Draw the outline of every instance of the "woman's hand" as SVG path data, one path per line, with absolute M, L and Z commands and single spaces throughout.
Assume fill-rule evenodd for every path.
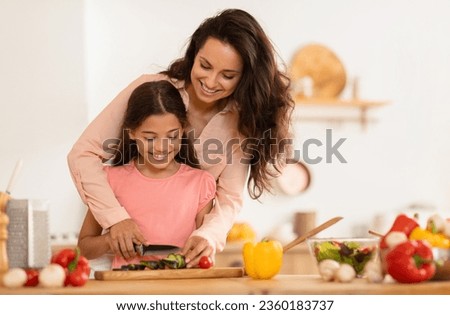
M 180 253 L 185 256 L 185 260 L 187 264 L 186 268 L 191 268 L 197 266 L 201 257 L 206 256 L 210 257 L 214 264 L 214 260 L 215 248 L 206 239 L 199 236 L 191 236 L 186 243 L 184 247 Z
M 127 260 L 132 258 L 136 256 L 136 253 L 134 249 L 134 244 L 146 244 L 146 241 L 143 235 L 134 221 L 130 219 L 126 219 L 114 225 L 110 229 L 110 236 L 108 241 L 111 249 L 115 255 L 121 256 Z

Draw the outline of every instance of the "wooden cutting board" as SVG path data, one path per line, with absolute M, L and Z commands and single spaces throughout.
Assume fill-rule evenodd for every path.
M 134 280 L 179 279 L 209 278 L 230 278 L 243 277 L 244 273 L 243 268 L 237 267 L 214 267 L 207 269 L 194 268 L 188 269 L 174 269 L 152 270 L 122 271 L 96 271 L 94 274 L 96 280 L 114 280 L 112 281 L 121 280 Z

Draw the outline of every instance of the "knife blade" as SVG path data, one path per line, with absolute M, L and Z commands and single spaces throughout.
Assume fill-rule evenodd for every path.
M 134 246 L 135 250 L 138 254 L 142 256 L 149 255 L 166 255 L 171 253 L 175 253 L 179 252 L 182 248 L 173 245 L 157 244 L 146 245 L 140 244 L 141 245 L 135 244 Z

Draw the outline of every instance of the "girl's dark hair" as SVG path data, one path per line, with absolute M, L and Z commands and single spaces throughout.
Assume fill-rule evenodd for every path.
M 129 99 L 127 108 L 121 130 L 122 130 L 121 141 L 112 161 L 112 165 L 122 165 L 127 164 L 132 160 L 139 157 L 139 154 L 135 140 L 130 139 L 128 131 L 137 129 L 149 116 L 153 115 L 172 114 L 176 116 L 183 128 L 187 126 L 187 115 L 185 105 L 178 90 L 169 81 L 163 80 L 144 83 L 137 87 L 132 93 Z M 199 168 L 199 163 L 192 144 L 183 132 L 180 150 L 175 157 L 176 162 L 187 164 L 192 167 Z
M 294 104 L 289 92 L 290 81 L 286 74 L 278 69 L 275 50 L 270 40 L 254 17 L 242 10 L 236 9 L 227 9 L 215 16 L 205 20 L 193 34 L 186 50 L 185 56 L 173 62 L 164 73 L 173 78 L 185 80 L 186 84 L 190 84 L 190 73 L 193 66 L 195 57 L 208 38 L 212 37 L 231 45 L 237 50 L 243 61 L 244 66 L 242 76 L 238 85 L 232 96 L 237 103 L 239 115 L 238 130 L 247 140 L 253 139 L 254 143 L 250 152 L 249 146 L 242 148 L 250 155 L 250 174 L 247 185 L 251 197 L 255 199 L 259 198 L 264 190 L 270 190 L 271 186 L 270 180 L 274 175 L 269 165 L 273 163 L 278 171 L 276 162 L 282 157 L 289 153 L 290 139 L 289 131 L 291 114 Z

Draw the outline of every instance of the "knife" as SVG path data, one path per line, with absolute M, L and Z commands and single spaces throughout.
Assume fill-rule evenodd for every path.
M 166 255 L 171 253 L 175 253 L 179 252 L 182 248 L 172 245 L 167 245 L 157 244 L 147 245 L 139 244 L 141 245 L 134 244 L 134 248 L 137 253 L 141 256 L 150 255 Z

